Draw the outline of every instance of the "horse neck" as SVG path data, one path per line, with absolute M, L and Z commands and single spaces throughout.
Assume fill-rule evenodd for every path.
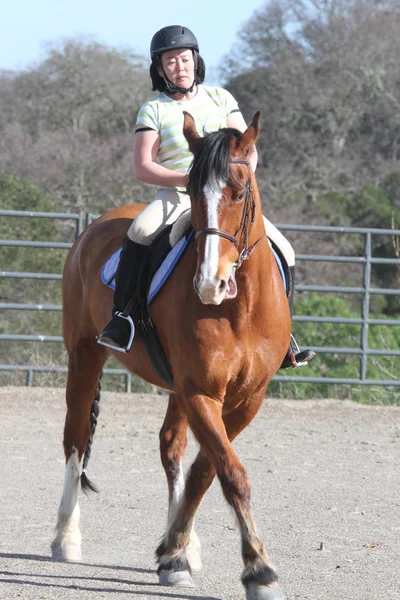
M 249 226 L 249 246 L 256 245 L 254 252 L 258 252 L 261 250 L 264 255 L 266 253 L 262 251 L 268 250 L 266 240 L 262 240 L 259 244 L 258 241 L 265 235 L 265 227 L 262 210 L 261 200 L 256 180 L 254 173 L 251 173 L 251 179 L 253 194 L 253 199 L 255 203 L 254 219 L 254 223 Z
M 250 247 L 254 244 L 254 249 L 248 260 L 243 262 L 241 268 L 244 273 L 250 276 L 248 282 L 253 288 L 256 282 L 262 282 L 263 289 L 268 289 L 268 283 L 271 273 L 271 261 L 272 255 L 267 238 L 263 238 L 265 231 L 265 226 L 262 211 L 261 201 L 255 177 L 253 173 L 251 174 L 252 180 L 253 198 L 255 203 L 254 224 L 249 224 L 248 235 L 248 246 Z
M 252 227 L 252 233 L 254 236 L 261 235 L 265 232 L 264 220 L 263 220 L 261 200 L 257 183 L 254 173 L 252 171 L 251 175 L 251 179 L 253 192 L 253 198 L 255 202 L 255 219 L 254 223 Z

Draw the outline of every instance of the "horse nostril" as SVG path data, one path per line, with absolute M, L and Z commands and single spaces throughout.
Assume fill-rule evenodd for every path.
M 225 280 L 221 280 L 219 287 L 219 291 L 222 292 L 224 292 L 227 286 L 227 282 Z

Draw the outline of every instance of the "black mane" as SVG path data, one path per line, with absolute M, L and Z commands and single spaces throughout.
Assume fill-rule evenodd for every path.
M 223 128 L 215 132 L 207 133 L 201 140 L 199 149 L 196 153 L 189 171 L 188 178 L 187 189 L 193 198 L 200 198 L 206 184 L 216 185 L 217 181 L 222 180 L 226 182 L 235 188 L 242 188 L 240 178 L 234 176 L 229 164 L 232 138 L 239 140 L 242 134 L 238 130 L 231 128 Z

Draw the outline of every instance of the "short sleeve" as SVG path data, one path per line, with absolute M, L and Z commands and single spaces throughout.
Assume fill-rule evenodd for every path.
M 226 117 L 227 117 L 233 112 L 235 112 L 240 111 L 238 103 L 231 93 L 225 89 L 221 88 L 221 99 L 225 108 L 226 113 Z
M 149 128 L 154 130 L 159 131 L 159 125 L 154 103 L 150 102 L 146 102 L 140 109 L 138 114 L 136 123 L 136 127 L 142 127 Z

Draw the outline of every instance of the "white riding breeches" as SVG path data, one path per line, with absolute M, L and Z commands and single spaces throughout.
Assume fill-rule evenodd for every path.
M 189 194 L 178 192 L 174 189 L 159 188 L 154 199 L 139 215 L 134 221 L 130 227 L 127 234 L 131 240 L 144 245 L 149 246 L 161 231 L 168 225 L 176 221 L 183 212 L 191 207 Z
M 166 226 L 172 223 L 186 210 L 190 209 L 190 198 L 188 194 L 176 191 L 175 189 L 160 188 L 158 189 L 154 200 L 142 211 L 129 228 L 127 235 L 134 242 L 148 246 L 163 229 Z M 287 262 L 289 267 L 294 266 L 295 262 L 295 253 L 292 246 L 279 230 L 264 216 L 264 220 L 265 230 L 268 236 L 278 247 L 281 251 Z
M 293 247 L 280 231 L 263 215 L 265 230 L 267 235 L 276 245 L 282 253 L 287 262 L 288 266 L 291 267 L 295 265 L 295 253 Z

